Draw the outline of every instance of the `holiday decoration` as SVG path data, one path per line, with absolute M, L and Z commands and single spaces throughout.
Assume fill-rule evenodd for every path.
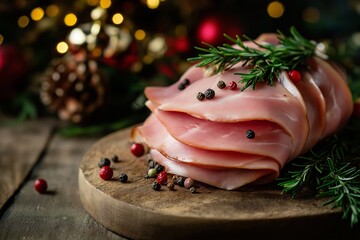
M 106 98 L 107 84 L 105 76 L 99 71 L 96 61 L 87 59 L 85 54 L 79 59 L 75 59 L 74 55 L 69 55 L 61 59 L 52 61 L 50 68 L 47 71 L 46 77 L 41 86 L 41 90 L 40 94 L 42 102 L 52 111 L 56 113 L 61 120 L 74 122 L 75 123 L 85 122 L 103 107 L 106 102 Z

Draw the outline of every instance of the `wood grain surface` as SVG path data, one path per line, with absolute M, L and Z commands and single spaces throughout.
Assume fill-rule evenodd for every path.
M 124 238 L 110 231 L 99 224 L 84 210 L 79 199 L 78 184 L 78 171 L 80 162 L 85 153 L 98 138 L 63 138 L 55 134 L 49 141 L 48 148 L 44 150 L 44 155 L 36 167 L 32 169 L 30 177 L 25 180 L 17 194 L 3 211 L 0 217 L 0 239 L 91 239 L 115 239 L 120 240 Z M 35 133 L 27 137 L 25 142 L 21 140 L 22 148 L 30 148 L 38 141 L 42 139 L 38 129 L 43 129 L 46 122 L 38 121 L 29 132 Z M 36 178 L 44 178 L 48 184 L 48 191 L 44 194 L 40 194 L 35 191 L 33 185 Z M 17 141 L 22 133 L 17 136 L 9 133 L 9 141 Z M 10 159 L 14 160 L 17 155 L 9 152 L 6 156 L 11 155 Z M 12 148 L 16 147 L 9 143 L 8 147 Z M 27 150 L 29 155 L 35 150 Z M 18 130 L 11 130 L 12 133 L 18 133 Z M 1 186 L 5 185 L 2 179 Z M 0 156 L 3 157 L 3 151 Z
M 34 121 L 28 121 L 23 123 L 16 123 L 8 121 L 4 122 L 0 125 L 0 167 L 1 171 L 0 178 L 0 208 L 2 207 L 20 186 L 28 175 L 30 171 L 39 158 L 49 138 L 54 126 L 54 121 L 48 120 L 44 120 L 41 125 Z M 34 141 L 34 136 L 36 136 L 36 141 Z
M 320 238 L 320 239 L 341 237 L 341 239 L 352 239 L 355 235 L 349 228 L 347 222 L 341 220 L 341 212 L 322 206 L 324 200 L 318 200 L 313 197 L 306 197 L 298 199 L 291 199 L 289 195 L 284 195 L 272 185 L 248 187 L 235 191 L 221 190 L 202 185 L 198 189 L 198 193 L 192 194 L 189 190 L 177 186 L 176 191 L 171 191 L 164 187 L 158 192 L 151 189 L 151 184 L 155 179 L 145 179 L 144 174 L 146 170 L 146 159 L 137 159 L 131 155 L 129 148 L 130 144 L 129 139 L 130 129 L 126 129 L 107 136 L 93 145 L 85 155 L 81 163 L 79 173 L 79 185 L 80 197 L 84 207 L 98 222 L 107 228 L 121 235 L 134 239 L 217 239 L 250 237 L 254 239 L 270 238 L 287 239 Z M 110 157 L 115 154 L 122 160 L 118 163 L 111 163 L 115 174 L 111 180 L 105 181 L 99 177 L 98 161 L 103 157 Z M 124 184 L 116 180 L 120 173 L 126 173 L 129 177 L 129 182 Z

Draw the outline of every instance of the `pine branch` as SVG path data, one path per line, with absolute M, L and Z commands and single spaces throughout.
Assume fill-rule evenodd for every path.
M 242 91 L 250 87 L 255 90 L 256 85 L 261 82 L 267 82 L 267 84 L 272 85 L 277 76 L 284 70 L 291 70 L 302 66 L 309 57 L 314 55 L 316 47 L 315 43 L 304 38 L 300 34 L 293 26 L 290 30 L 291 36 L 287 37 L 279 31 L 279 45 L 266 44 L 260 44 L 251 39 L 246 36 L 243 37 L 247 40 L 254 42 L 260 49 L 251 48 L 244 45 L 244 43 L 238 35 L 235 39 L 225 34 L 224 36 L 240 48 L 236 48 L 229 44 L 223 44 L 223 46 L 215 47 L 209 44 L 204 44 L 209 48 L 204 48 L 196 47 L 196 49 L 202 52 L 197 57 L 189 58 L 188 61 L 198 61 L 198 67 L 215 66 L 215 73 L 219 73 L 228 69 L 240 62 L 242 62 L 243 66 L 250 66 L 248 73 L 235 73 L 241 76 L 240 82 L 246 84 L 242 87 Z

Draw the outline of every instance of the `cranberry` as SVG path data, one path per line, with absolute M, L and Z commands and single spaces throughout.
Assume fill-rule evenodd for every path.
M 160 172 L 157 176 L 157 182 L 162 185 L 165 185 L 166 184 L 168 179 L 167 176 L 166 172 L 164 171 Z
M 47 182 L 43 179 L 40 178 L 36 180 L 34 184 L 34 187 L 37 192 L 41 193 L 45 193 L 47 189 Z
M 299 71 L 295 70 L 292 70 L 288 72 L 289 77 L 291 81 L 295 84 L 296 84 L 301 81 L 301 75 Z
M 100 170 L 99 174 L 102 179 L 107 180 L 111 179 L 113 175 L 113 171 L 111 167 L 107 166 L 103 166 Z
M 228 86 L 229 86 L 229 89 L 232 90 L 236 90 L 237 88 L 237 83 L 233 81 L 231 81 Z
M 131 146 L 131 152 L 134 156 L 138 157 L 142 157 L 140 156 L 144 155 L 145 150 L 143 145 L 139 143 L 133 143 Z

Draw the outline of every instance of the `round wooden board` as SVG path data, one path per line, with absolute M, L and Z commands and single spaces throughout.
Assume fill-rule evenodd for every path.
M 81 163 L 79 171 L 79 188 L 80 198 L 86 211 L 100 223 L 107 228 L 123 236 L 133 239 L 186 239 L 195 238 L 220 239 L 242 237 L 250 237 L 255 238 L 268 237 L 299 239 L 304 237 L 329 236 L 333 237 L 337 235 L 342 236 L 347 230 L 348 223 L 341 220 L 341 212 L 322 206 L 324 200 L 317 200 L 312 197 L 293 199 L 287 194 L 282 195 L 280 191 L 271 185 L 248 187 L 235 191 L 221 190 L 201 185 L 195 195 L 187 189 L 176 186 L 175 191 L 169 191 L 165 185 L 161 191 L 155 191 L 150 187 L 154 179 L 145 179 L 144 174 L 146 170 L 146 160 L 133 157 L 130 152 L 130 128 L 108 135 L 100 140 L 88 150 Z M 100 178 L 98 163 L 101 158 L 110 157 L 115 154 L 119 157 L 120 162 L 111 164 L 115 174 L 111 180 L 105 181 Z M 122 183 L 116 180 L 120 173 L 126 173 L 129 177 L 128 183 Z

